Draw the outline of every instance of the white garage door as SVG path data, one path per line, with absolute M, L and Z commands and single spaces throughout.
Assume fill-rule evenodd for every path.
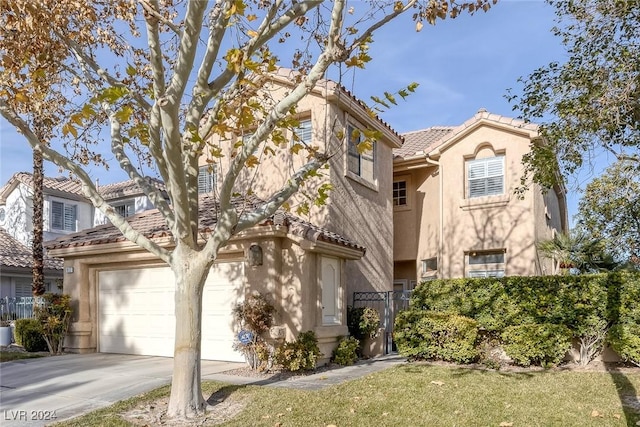
M 99 272 L 98 294 L 99 298 L 99 352 L 162 356 L 173 357 L 175 326 L 174 303 L 174 276 L 169 267 L 152 268 L 105 271 Z M 215 264 L 210 273 L 204 286 L 203 303 L 203 321 L 202 358 L 212 360 L 243 361 L 241 354 L 232 349 L 234 338 L 232 308 L 243 293 L 242 283 L 244 275 L 243 262 Z

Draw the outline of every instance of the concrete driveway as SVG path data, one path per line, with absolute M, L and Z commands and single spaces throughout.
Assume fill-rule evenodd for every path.
M 3 427 L 14 426 L 41 426 L 76 416 L 170 383 L 173 365 L 173 358 L 96 353 L 81 355 L 73 354 L 0 363 L 0 423 Z M 202 377 L 206 378 L 214 374 L 237 368 L 244 365 L 239 363 L 211 361 L 202 361 Z

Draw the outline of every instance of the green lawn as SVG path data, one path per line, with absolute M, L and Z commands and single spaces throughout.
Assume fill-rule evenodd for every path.
M 450 367 L 408 364 L 319 391 L 307 391 L 255 386 L 230 386 L 219 383 L 204 383 L 208 394 L 216 393 L 215 397 L 244 403 L 245 407 L 236 417 L 221 425 L 230 426 L 350 426 L 560 426 L 640 426 L 640 373 L 612 374 L 605 372 L 549 371 L 543 372 L 509 373 Z M 117 415 L 123 411 L 168 393 L 168 386 L 151 393 L 90 414 L 63 425 L 68 426 L 112 426 L 127 425 Z

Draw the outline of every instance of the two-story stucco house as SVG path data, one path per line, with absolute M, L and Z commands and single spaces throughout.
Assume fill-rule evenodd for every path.
M 402 138 L 385 123 L 372 116 L 364 104 L 337 83 L 324 80 L 297 107 L 299 127 L 285 136 L 290 141 L 301 139 L 331 156 L 328 170 L 307 184 L 312 187 L 328 182 L 333 187 L 326 205 L 312 208 L 305 218 L 282 211 L 231 240 L 221 252 L 210 273 L 204 288 L 202 357 L 206 359 L 242 360 L 242 354 L 232 349 L 237 328 L 232 315 L 233 305 L 255 290 L 265 294 L 276 307 L 277 337 L 292 340 L 302 331 L 315 330 L 326 362 L 340 337 L 347 334 L 346 308 L 353 291 L 388 291 L 392 289 L 393 257 L 392 150 L 401 146 Z M 172 272 L 153 256 L 124 239 L 114 227 L 107 225 L 49 242 L 50 253 L 65 259 L 65 292 L 72 295 L 77 304 L 67 347 L 68 351 L 87 352 L 91 351 L 171 356 L 173 352 L 174 316 L 174 281 Z M 238 182 L 238 193 L 246 194 L 249 187 L 253 193 L 251 203 L 257 203 L 281 185 L 299 165 L 285 146 L 247 172 Z M 201 234 L 206 235 L 216 224 L 216 174 L 224 174 L 228 157 L 205 158 L 201 160 L 199 181 Z M 171 245 L 171 236 L 156 210 L 131 217 L 131 224 L 139 231 L 163 244 Z M 343 129 L 354 140 L 358 135 L 355 129 L 375 129 L 380 136 L 371 149 L 360 152 L 350 147 L 351 141 L 335 137 L 337 129 Z M 291 78 L 285 69 L 261 83 L 261 89 L 276 98 L 291 86 Z M 226 150 L 244 135 L 230 135 L 227 139 L 219 141 L 221 149 Z
M 393 193 L 394 215 L 394 289 L 410 289 L 421 281 L 442 278 L 551 274 L 551 265 L 539 255 L 536 246 L 537 241 L 553 238 L 554 233 L 568 231 L 565 189 L 560 186 L 547 191 L 534 184 L 519 197 L 514 191 L 520 186 L 524 170 L 522 160 L 532 144 L 542 143 L 535 125 L 493 114 L 481 109 L 478 113 L 460 126 L 448 127 L 434 127 L 404 134 L 405 144 L 394 152 Z

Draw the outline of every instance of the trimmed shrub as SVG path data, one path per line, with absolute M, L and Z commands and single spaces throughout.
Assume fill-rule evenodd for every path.
M 48 351 L 47 343 L 44 338 L 42 326 L 37 319 L 19 319 L 15 321 L 15 338 L 17 344 L 23 346 L 26 351 L 31 352 Z
M 612 327 L 609 331 L 607 340 L 613 349 L 624 361 L 633 363 L 640 366 L 640 325 L 619 324 Z
M 70 296 L 65 294 L 58 294 L 46 293 L 42 295 L 44 302 L 42 305 L 36 306 L 34 310 L 36 317 L 40 323 L 45 341 L 51 354 L 61 354 L 63 350 L 63 343 L 71 323 L 71 317 L 72 313 Z
M 354 337 L 343 337 L 339 342 L 338 347 L 334 351 L 332 357 L 333 362 L 345 366 L 349 366 L 354 364 L 358 359 L 358 350 L 360 345 L 360 341 Z
M 414 359 L 436 359 L 460 363 L 470 363 L 478 357 L 478 351 L 475 346 L 478 338 L 478 326 L 475 320 L 452 313 L 415 310 L 408 310 L 400 313 L 396 319 L 394 331 L 394 337 L 399 353 L 406 357 Z
M 506 354 L 517 364 L 523 366 L 540 365 L 545 367 L 555 365 L 562 361 L 567 352 L 570 348 L 572 335 L 570 329 L 563 325 L 549 324 L 524 324 L 526 325 L 513 326 L 506 328 L 501 336 Z
M 380 316 L 377 310 L 371 307 L 348 307 L 347 314 L 347 323 L 350 335 L 362 342 L 365 338 L 376 338 L 380 325 Z
M 315 369 L 319 358 L 322 355 L 318 346 L 318 341 L 313 331 L 308 331 L 300 334 L 294 342 L 285 342 L 276 350 L 275 357 L 276 361 L 283 369 L 288 371 L 311 370 Z

